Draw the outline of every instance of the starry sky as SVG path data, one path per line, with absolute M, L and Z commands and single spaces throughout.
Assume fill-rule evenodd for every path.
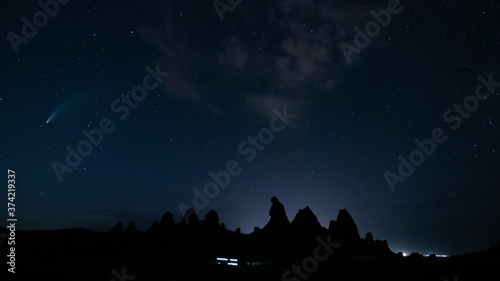
M 143 231 L 166 211 L 171 211 L 178 222 L 181 218 L 180 204 L 193 207 L 194 187 L 201 192 L 211 179 L 209 173 L 223 171 L 231 160 L 238 162 L 241 173 L 230 177 L 230 182 L 198 212 L 201 217 L 214 208 L 229 230 L 239 227 L 245 234 L 266 224 L 272 196 L 280 198 L 291 221 L 298 210 L 309 205 L 324 227 L 345 207 L 355 219 L 362 236 L 370 230 L 376 239 L 387 239 L 393 251 L 452 254 L 481 250 L 500 240 L 500 169 L 499 87 L 466 118 L 455 113 L 447 122 L 442 114 L 475 93 L 479 75 L 500 82 L 498 1 L 401 1 L 402 12 L 391 15 L 391 21 L 370 39 L 369 43 L 346 59 L 340 43 L 355 45 L 356 26 L 363 30 L 374 18 L 369 11 L 387 10 L 389 1 L 289 0 L 267 1 L 203 1 L 199 0 L 155 1 L 68 1 L 29 39 L 13 48 L 11 33 L 22 36 L 23 16 L 32 22 L 34 14 L 43 9 L 34 1 L 3 1 L 0 16 L 0 32 L 5 36 L 0 48 L 1 73 L 0 110 L 0 170 L 16 170 L 16 207 L 19 230 L 83 227 L 107 231 L 118 221 L 133 221 Z M 417 147 L 413 140 L 430 139 L 435 128 L 442 128 L 447 137 L 404 182 L 396 183 L 393 193 L 384 175 L 387 171 L 398 175 L 399 155 L 407 158 Z M 67 145 L 75 149 L 85 137 L 81 130 L 99 129 L 103 120 L 113 127 L 81 162 L 59 179 L 52 163 L 66 164 Z M 248 137 L 259 135 L 284 108 L 295 117 L 266 144 L 259 144 L 251 161 L 237 149 L 241 143 L 250 148 Z M 160 82 L 126 112 L 111 107 L 125 105 L 121 95 L 129 96 L 134 87 L 143 85 L 144 76 L 159 69 L 164 74 L 157 80 L 152 76 L 148 83 Z M 0 211 L 0 219 L 5 222 L 7 210 Z M 2 199 L 6 207 L 7 191 Z

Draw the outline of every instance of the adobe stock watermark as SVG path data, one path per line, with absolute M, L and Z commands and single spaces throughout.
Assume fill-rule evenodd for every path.
M 408 156 L 409 161 L 401 155 L 398 156 L 399 163 L 397 171 L 398 175 L 388 171 L 384 172 L 384 177 L 391 191 L 394 192 L 396 183 L 402 183 L 415 172 L 415 168 L 423 164 L 426 158 L 431 156 L 436 151 L 436 145 L 444 143 L 449 138 L 443 129 L 438 127 L 431 131 L 431 137 L 421 141 L 417 139 L 413 140 L 418 149 L 413 150 Z M 490 95 L 496 92 L 496 88 L 500 87 L 500 83 L 493 80 L 491 72 L 486 80 L 482 75 L 477 78 L 479 82 L 475 89 L 474 95 L 469 95 L 459 104 L 453 104 L 453 109 L 449 108 L 442 115 L 444 122 L 451 125 L 451 129 L 454 131 L 460 128 L 464 120 L 470 117 L 472 112 L 476 111 L 479 107 L 480 101 L 484 101 L 490 97 Z
M 356 32 L 353 42 L 354 45 L 343 42 L 340 43 L 339 46 L 346 60 L 350 64 L 352 61 L 351 56 L 354 54 L 360 54 L 362 49 L 366 48 L 371 42 L 371 38 L 375 38 L 380 34 L 381 30 L 381 26 L 385 28 L 389 25 L 392 19 L 392 15 L 396 15 L 402 12 L 404 8 L 398 0 L 390 0 L 387 5 L 387 10 L 383 9 L 377 12 L 371 9 L 370 13 L 375 20 L 370 21 L 366 24 L 363 32 L 358 26 L 354 27 L 354 31 Z
M 197 215 L 200 211 L 209 205 L 209 200 L 218 197 L 221 188 L 224 189 L 229 185 L 231 178 L 240 174 L 243 170 L 238 161 L 234 160 L 229 160 L 226 164 L 224 169 L 217 172 L 210 171 L 208 174 L 212 180 L 206 183 L 203 188 L 203 192 L 197 188 L 193 188 L 194 195 L 192 201 L 193 208 L 183 203 L 178 205 L 179 211 L 188 224 L 191 213 L 185 214 L 192 208 Z M 247 141 L 241 142 L 237 147 L 237 151 L 239 155 L 244 156 L 247 163 L 251 163 L 256 157 L 258 152 L 262 151 L 273 141 L 275 133 L 281 132 L 290 124 L 290 120 L 295 119 L 297 115 L 288 113 L 285 105 L 281 111 L 275 108 L 271 109 L 274 115 L 270 120 L 269 127 L 261 128 L 256 136 L 249 136 Z
M 285 271 L 282 275 L 282 281 L 294 281 L 307 280 L 313 272 L 317 270 L 320 262 L 326 261 L 333 253 L 335 249 L 339 248 L 341 244 L 337 243 L 332 243 L 331 239 L 331 235 L 327 235 L 326 243 L 320 236 L 316 240 L 319 245 L 317 245 L 313 252 L 313 256 L 306 257 L 302 261 L 302 266 L 293 264 L 290 270 Z M 323 254 L 319 254 L 321 250 L 325 250 Z
M 63 183 L 63 174 L 70 173 L 82 163 L 83 158 L 91 154 L 94 147 L 98 147 L 102 142 L 105 134 L 110 134 L 114 131 L 116 127 L 111 119 L 107 118 L 102 118 L 99 122 L 99 127 L 91 130 L 83 129 L 82 133 L 85 138 L 80 141 L 76 144 L 76 150 L 68 145 L 65 148 L 67 152 L 65 156 L 65 165 L 57 161 L 53 161 L 51 165 L 59 182 Z M 129 116 L 131 109 L 137 108 L 140 102 L 143 102 L 147 96 L 147 91 L 154 91 L 164 79 L 170 75 L 168 72 L 162 72 L 158 63 L 155 69 L 148 66 L 144 69 L 149 73 L 142 78 L 142 85 L 136 86 L 130 90 L 130 94 L 121 94 L 120 98 L 115 99 L 110 105 L 111 112 L 118 114 L 118 118 L 123 121 Z
M 70 0 L 41 0 L 37 2 L 41 9 L 33 14 L 31 22 L 27 17 L 22 17 L 21 20 L 23 24 L 21 31 L 22 36 L 19 35 L 13 32 L 9 32 L 7 36 L 10 43 L 15 53 L 19 53 L 19 46 L 22 44 L 28 44 L 30 39 L 32 39 L 38 34 L 39 30 L 47 25 L 49 21 L 49 17 L 53 18 L 59 13 L 60 9 L 60 5 L 64 5 L 69 4 Z
M 212 4 L 221 22 L 225 20 L 223 15 L 226 11 L 233 12 L 236 7 L 240 5 L 243 1 L 244 0 L 226 0 L 227 4 L 222 1 L 218 0 L 214 0 Z

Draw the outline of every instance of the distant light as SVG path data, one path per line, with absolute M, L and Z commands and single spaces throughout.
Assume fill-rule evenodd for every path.
M 408 254 L 404 252 L 402 252 L 403 256 L 406 257 L 408 256 Z
M 226 258 L 218 257 L 217 259 L 216 257 L 217 263 L 217 264 L 222 265 L 238 266 L 238 259 L 234 258 Z
M 449 257 L 449 255 L 436 255 L 436 257 Z

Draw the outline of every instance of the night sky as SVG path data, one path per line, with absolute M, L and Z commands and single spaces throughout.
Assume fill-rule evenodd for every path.
M 32 23 L 34 14 L 43 9 L 34 1 L 2 1 L 0 16 L 0 30 L 5 37 L 0 47 L 1 74 L 0 109 L 0 172 L 16 171 L 16 206 L 19 230 L 82 227 L 108 231 L 117 221 L 132 221 L 143 230 L 169 210 L 179 222 L 182 218 L 179 205 L 193 206 L 193 197 L 211 180 L 210 176 L 237 162 L 239 173 L 198 211 L 201 218 L 214 208 L 228 229 L 240 227 L 244 234 L 266 224 L 272 196 L 280 198 L 291 221 L 299 209 L 309 206 L 325 228 L 342 207 L 347 209 L 357 224 L 362 237 L 370 230 L 376 239 L 387 239 L 392 251 L 455 254 L 485 249 L 500 240 L 500 169 L 499 85 L 492 81 L 493 93 L 477 79 L 500 81 L 499 1 L 402 1 L 388 24 L 372 37 L 367 45 L 346 57 L 341 42 L 354 47 L 355 27 L 362 29 L 375 18 L 369 12 L 387 10 L 389 1 L 331 1 L 281 0 L 277 1 L 221 0 L 217 7 L 226 10 L 220 18 L 212 0 L 144 1 L 67 1 L 32 38 L 14 42 L 11 32 L 21 39 L 24 16 Z M 438 127 L 446 134 L 446 141 L 426 148 L 435 149 L 413 173 L 391 189 L 384 175 L 387 171 L 398 177 L 399 154 L 406 158 L 418 147 L 413 141 L 428 139 Z M 76 150 L 79 142 L 87 139 L 82 130 L 92 131 L 103 126 L 113 132 L 102 134 L 102 139 L 73 169 L 66 164 L 67 145 Z M 477 85 L 485 99 L 470 98 L 468 107 L 478 104 L 474 111 L 450 112 L 475 92 Z M 269 143 L 250 145 L 249 137 L 260 136 Z M 145 79 L 152 90 L 137 91 Z M 133 92 L 142 101 L 122 100 Z M 65 170 L 59 181 L 53 165 Z M 6 225 L 7 209 L 0 211 L 0 218 Z M 8 191 L 4 191 L 0 206 L 6 206 Z M 281 120 L 285 108 L 291 119 Z M 269 130 L 271 122 L 280 132 Z M 7 176 L 1 186 L 7 189 Z

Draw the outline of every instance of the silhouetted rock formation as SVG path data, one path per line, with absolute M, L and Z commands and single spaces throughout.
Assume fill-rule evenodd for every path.
M 297 213 L 295 217 L 290 224 L 291 237 L 298 250 L 302 250 L 301 255 L 305 255 L 307 250 L 308 249 L 316 244 L 317 244 L 316 238 L 320 236 L 325 236 L 326 232 L 326 229 L 322 227 L 317 218 L 309 207 L 307 205 L 305 209 L 300 209 Z
M 368 232 L 365 237 L 366 238 L 361 241 L 363 242 L 361 247 L 360 252 L 367 255 L 394 255 L 390 249 L 389 248 L 388 243 L 386 240 L 380 241 L 382 240 L 374 240 L 374 237 L 372 233 Z
M 417 252 L 412 252 L 414 253 L 411 253 L 409 257 L 412 258 L 423 258 L 423 255 Z
M 183 218 L 183 221 L 180 223 L 184 223 L 188 225 L 195 224 L 199 222 L 199 220 L 198 216 L 196 212 L 193 208 L 191 208 L 187 210 Z
M 338 252 L 344 254 L 353 254 L 377 256 L 396 256 L 396 254 L 391 251 L 386 240 L 375 240 L 373 235 L 370 231 L 365 235 L 365 239 L 361 239 L 356 225 L 353 219 L 346 209 L 340 209 L 336 221 L 334 220 L 330 221 L 328 232 L 332 235 L 332 240 L 342 244 Z
M 364 240 L 359 238 L 358 229 L 353 219 L 345 209 L 340 210 L 336 221 L 331 221 L 329 229 L 323 227 L 309 206 L 299 210 L 293 220 L 289 222 L 284 206 L 276 197 L 272 197 L 269 213 L 270 219 L 264 228 L 255 227 L 253 232 L 249 234 L 242 234 L 239 227 L 235 231 L 227 230 L 225 224 L 220 222 L 219 216 L 215 210 L 210 210 L 201 222 L 193 209 L 189 209 L 184 215 L 183 221 L 175 222 L 172 213 L 167 212 L 158 220 L 153 221 L 152 225 L 144 232 L 137 230 L 134 222 L 130 222 L 125 231 L 122 221 L 118 222 L 110 231 L 99 234 L 86 233 L 81 242 L 75 243 L 72 253 L 66 253 L 66 248 L 61 248 L 52 252 L 50 248 L 39 253 L 38 259 L 49 252 L 51 256 L 93 256 L 97 252 L 104 257 L 136 258 L 139 252 L 142 256 L 163 258 L 167 257 L 185 261 L 205 262 L 214 261 L 216 256 L 226 256 L 237 257 L 243 260 L 282 259 L 301 258 L 310 254 L 317 246 L 319 236 L 326 242 L 328 235 L 339 240 L 342 245 L 331 257 L 350 255 L 374 255 L 378 256 L 395 254 L 391 252 L 386 241 L 374 240 L 372 233 L 367 233 Z
M 159 224 L 160 229 L 168 229 L 172 227 L 175 223 L 173 216 L 171 212 L 166 212 L 162 217 Z M 192 210 L 193 213 L 194 211 L 194 209 L 190 209 Z
M 308 206 L 306 208 L 302 209 L 299 210 L 294 219 L 291 223 L 290 226 L 293 231 L 306 232 L 318 233 L 321 231 L 322 227 L 317 218 Z
M 374 238 L 372 233 L 370 232 L 368 232 L 365 236 L 365 241 L 368 243 L 372 243 L 374 242 Z
M 205 217 L 204 222 L 208 225 L 214 227 L 219 227 L 219 217 L 216 211 L 212 210 L 210 210 Z
M 358 241 L 360 239 L 359 235 L 358 228 L 354 222 L 354 221 L 349 213 L 346 209 L 341 209 L 337 217 L 337 222 L 336 229 L 333 234 L 334 239 L 336 239 L 341 242 L 345 243 L 354 241 Z
M 361 240 L 356 224 L 346 209 L 340 210 L 336 221 L 331 221 L 328 230 L 322 226 L 309 206 L 299 210 L 290 224 L 283 205 L 273 196 L 269 222 L 263 230 L 256 226 L 251 234 L 242 234 L 239 227 L 235 231 L 227 230 L 216 211 L 210 210 L 201 222 L 193 209 L 185 214 L 184 219 L 189 218 L 189 222 L 182 220 L 176 223 L 171 212 L 165 213 L 159 221 L 155 220 L 145 233 L 137 229 L 132 221 L 124 231 L 123 222 L 119 222 L 109 231 L 103 233 L 82 229 L 75 229 L 51 231 L 19 231 L 16 235 L 22 243 L 17 244 L 16 253 L 23 257 L 22 262 L 31 262 L 38 269 L 44 267 L 46 261 L 52 265 L 63 260 L 65 264 L 83 264 L 99 255 L 99 262 L 110 261 L 114 264 L 122 264 L 122 261 L 140 261 L 144 263 L 170 264 L 174 268 L 187 268 L 192 265 L 203 265 L 203 270 L 199 270 L 200 274 L 205 274 L 210 265 L 215 265 L 216 257 L 224 257 L 237 258 L 240 265 L 244 265 L 246 261 L 272 263 L 279 269 L 276 278 L 266 279 L 252 276 L 253 271 L 271 267 L 256 267 L 249 271 L 248 280 L 280 280 L 284 269 L 278 267 L 284 264 L 299 264 L 313 256 L 318 246 L 322 247 L 321 255 L 329 254 L 324 258 L 333 259 L 347 257 L 355 264 L 349 272 L 360 270 L 368 271 L 372 260 L 366 256 L 379 257 L 393 257 L 399 262 L 398 255 L 402 257 L 402 252 L 397 255 L 390 250 L 387 241 L 375 239 L 375 235 L 369 231 Z M 500 243 L 487 250 L 470 255 L 473 259 L 486 258 L 497 261 L 500 256 Z M 327 271 L 335 272 L 340 269 L 337 264 L 325 262 L 316 274 Z M 319 243 L 318 238 L 331 242 L 340 242 L 341 246 L 333 250 L 324 244 Z M 205 280 L 244 280 L 240 278 L 224 279 L 218 277 Z M 0 250 L 7 251 L 7 243 L 1 242 Z M 421 254 L 413 253 L 416 262 L 420 262 Z M 106 272 L 99 275 L 109 279 L 109 267 Z M 371 269 L 380 270 L 380 263 L 375 263 Z M 8 233 L 6 229 L 0 228 L 0 233 Z M 369 280 L 367 279 L 352 279 L 350 275 L 348 280 Z M 77 280 L 101 280 L 95 278 Z M 320 280 L 336 280 L 334 277 Z M 384 263 L 391 259 L 383 259 Z M 421 259 L 425 261 L 434 259 Z M 238 270 L 242 268 L 232 268 Z
M 133 221 L 131 221 L 128 226 L 126 230 L 126 232 L 131 233 L 135 232 L 137 230 Z
M 153 221 L 152 225 L 147 229 L 146 233 L 156 233 L 158 231 L 159 225 L 157 220 L 156 220 L 154 221 Z
M 123 224 L 122 220 L 121 222 L 120 220 L 111 230 L 111 232 L 115 233 L 119 233 L 123 231 L 124 231 Z
M 271 217 L 269 222 L 268 222 L 264 228 L 264 230 L 269 231 L 283 231 L 287 230 L 290 224 L 285 209 L 283 205 L 278 199 L 275 195 L 271 199 L 272 206 L 269 212 L 270 217 Z
M 356 243 L 360 240 L 360 236 L 356 225 L 350 214 L 348 213 L 346 209 L 340 209 L 336 221 L 332 220 L 329 226 L 329 230 L 332 235 L 333 240 L 339 242 L 343 244 L 347 244 Z

